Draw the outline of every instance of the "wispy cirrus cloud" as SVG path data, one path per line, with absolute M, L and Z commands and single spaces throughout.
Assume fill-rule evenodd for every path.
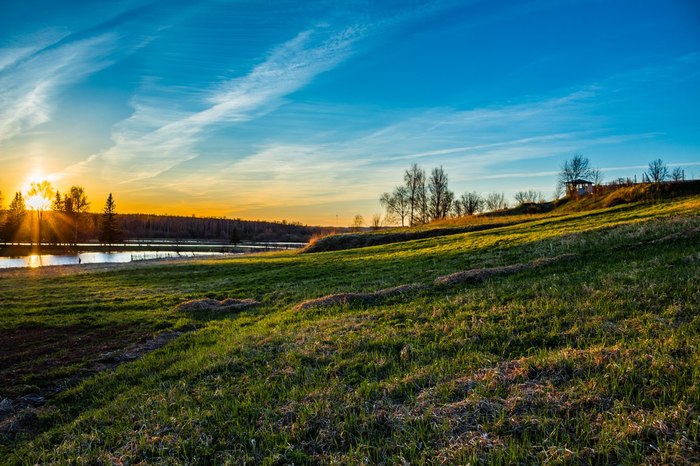
M 139 17 L 149 8 L 139 7 L 119 13 L 82 30 L 71 32 L 55 30 L 39 31 L 16 44 L 0 49 L 0 144 L 26 132 L 51 119 L 62 91 L 69 86 L 80 82 L 89 76 L 104 69 L 149 43 L 152 38 L 150 29 L 157 30 L 159 26 L 139 22 Z
M 304 206 L 334 202 L 349 202 L 357 198 L 373 199 L 400 181 L 404 169 L 412 162 L 423 164 L 443 164 L 456 182 L 481 176 L 494 166 L 515 161 L 546 157 L 579 148 L 583 140 L 592 140 L 600 130 L 599 124 L 588 112 L 590 93 L 577 91 L 560 97 L 496 107 L 463 111 L 447 109 L 435 109 L 420 113 L 410 112 L 392 123 L 377 127 L 367 126 L 364 136 L 339 139 L 335 132 L 304 143 L 284 138 L 262 142 L 252 149 L 228 160 L 199 169 L 192 162 L 186 170 L 170 174 L 174 181 L 166 189 L 188 194 L 197 193 L 206 185 L 202 197 L 210 200 L 225 197 L 235 186 L 236 208 L 253 210 L 287 205 Z M 546 126 L 533 124 L 532 118 L 550 121 Z M 361 120 L 364 115 L 358 114 L 352 118 Z M 603 144 L 602 136 L 598 134 L 597 139 Z M 308 111 L 325 113 L 321 109 Z M 456 184 L 455 189 L 464 189 Z
M 130 176 L 124 182 L 131 182 L 155 177 L 183 162 L 193 159 L 199 155 L 196 145 L 203 137 L 206 130 L 247 121 L 268 113 L 284 103 L 285 96 L 302 88 L 320 74 L 334 68 L 351 54 L 353 44 L 363 36 L 362 27 L 355 26 L 336 31 L 321 27 L 305 31 L 271 51 L 264 61 L 256 66 L 246 75 L 213 85 L 199 111 L 187 112 L 174 109 L 169 102 L 154 102 L 147 96 L 134 98 L 133 104 L 135 111 L 130 117 L 115 126 L 112 137 L 114 145 L 107 150 L 65 170 L 67 174 L 82 173 L 98 165 L 102 166 L 103 173 L 127 172 Z
M 443 165 L 450 175 L 451 187 L 459 192 L 469 189 L 490 189 L 491 180 L 525 178 L 549 179 L 556 176 L 560 158 L 587 147 L 611 145 L 653 138 L 659 133 L 609 134 L 605 119 L 598 117 L 595 102 L 605 95 L 605 90 L 588 87 L 558 96 L 505 105 L 467 110 L 437 109 L 417 113 L 411 112 L 391 123 L 377 128 L 368 126 L 363 136 L 339 140 L 336 134 L 330 134 L 328 138 L 302 144 L 282 139 L 260 143 L 256 148 L 231 160 L 199 170 L 192 164 L 187 171 L 175 173 L 168 188 L 181 193 L 197 193 L 206 186 L 201 198 L 212 200 L 234 192 L 237 200 L 236 208 L 251 211 L 273 207 L 318 205 L 376 199 L 380 193 L 401 182 L 403 170 L 413 161 L 427 167 Z M 541 162 L 543 158 L 548 161 L 527 171 L 512 169 L 519 163 Z
M 0 143 L 49 120 L 54 109 L 54 99 L 59 91 L 67 85 L 82 80 L 87 76 L 108 66 L 112 61 L 105 56 L 115 49 L 117 42 L 115 34 L 106 33 L 98 36 L 61 44 L 35 45 L 18 48 L 5 57 L 4 65 L 0 70 Z

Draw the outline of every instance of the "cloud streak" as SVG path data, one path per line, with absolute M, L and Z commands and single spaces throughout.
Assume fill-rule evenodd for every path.
M 97 36 L 72 42 L 16 48 L 4 62 L 0 72 L 0 143 L 16 136 L 48 121 L 55 107 L 53 100 L 62 88 L 106 67 L 114 61 L 105 57 L 114 50 L 117 44 L 116 35 L 112 33 L 105 33 Z
M 203 138 L 205 131 L 225 125 L 229 126 L 255 119 L 282 105 L 286 96 L 302 88 L 320 74 L 334 68 L 352 53 L 352 45 L 362 37 L 362 28 L 352 27 L 337 31 L 329 31 L 323 27 L 305 31 L 273 50 L 263 62 L 253 68 L 249 74 L 221 83 L 209 92 L 205 108 L 195 112 L 174 111 L 165 104 L 159 108 L 149 104 L 147 98 L 134 99 L 135 113 L 115 127 L 112 138 L 115 144 L 109 149 L 67 169 L 68 174 L 82 173 L 100 163 L 104 174 L 108 174 L 128 168 L 129 177 L 121 183 L 127 183 L 156 177 L 182 163 L 199 156 L 196 145 Z
M 431 165 L 443 165 L 450 175 L 451 188 L 459 192 L 474 188 L 475 181 L 481 183 L 480 189 L 489 189 L 489 180 L 524 177 L 533 178 L 555 177 L 556 171 L 551 171 L 552 161 L 546 163 L 550 168 L 533 167 L 531 171 L 512 169 L 513 164 L 569 154 L 588 146 L 615 144 L 652 137 L 656 133 L 607 135 L 605 126 L 595 115 L 594 92 L 588 89 L 556 97 L 505 106 L 459 111 L 447 109 L 437 109 L 419 114 L 408 113 L 394 122 L 379 128 L 367 127 L 365 136 L 340 140 L 334 132 L 326 138 L 302 144 L 282 138 L 266 142 L 232 160 L 210 164 L 200 170 L 192 162 L 184 169 L 171 174 L 167 189 L 178 194 L 172 197 L 192 196 L 193 202 L 211 203 L 220 198 L 236 197 L 235 212 L 252 211 L 289 206 L 308 206 L 376 199 L 380 193 L 401 182 L 402 171 L 412 162 Z M 495 169 L 509 171 L 493 175 Z

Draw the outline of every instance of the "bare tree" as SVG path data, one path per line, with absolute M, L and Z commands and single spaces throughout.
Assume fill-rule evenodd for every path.
M 544 198 L 543 194 L 539 191 L 531 190 L 526 191 L 520 191 L 515 194 L 514 198 L 519 205 L 538 203 L 543 202 Z
M 362 227 L 364 223 L 364 219 L 362 215 L 358 214 L 354 216 L 353 221 L 351 226 L 356 230 L 358 230 Z
M 463 204 L 460 199 L 456 199 L 453 203 L 452 208 L 452 212 L 455 217 L 461 217 L 464 215 L 464 211 Z
M 493 212 L 494 211 L 502 210 L 508 208 L 508 204 L 503 193 L 491 193 L 487 195 L 485 201 L 485 205 L 486 209 Z
M 404 180 L 409 202 L 409 221 L 410 225 L 415 225 L 424 222 L 425 218 L 427 203 L 425 188 L 425 183 L 426 175 L 424 170 L 420 168 L 417 164 L 413 164 L 404 174 Z
M 683 181 L 685 177 L 684 178 L 684 173 L 683 169 L 680 168 L 682 167 L 675 167 L 672 172 L 670 176 L 671 176 L 671 180 L 675 182 Z
M 421 187 L 419 191 L 418 205 L 417 218 L 417 224 L 424 224 L 430 222 L 429 203 L 429 199 L 427 190 L 426 185 L 426 179 L 425 175 L 424 175 Z
M 372 217 L 372 221 L 371 225 L 373 230 L 378 230 L 381 224 L 381 216 L 379 213 L 375 213 Z
M 649 182 L 660 183 L 667 179 L 669 175 L 668 169 L 665 163 L 659 158 L 649 163 L 647 172 L 645 172 L 646 177 Z
M 570 160 L 566 160 L 562 166 L 558 178 L 558 182 L 559 186 L 567 190 L 567 195 L 571 194 L 569 191 L 576 180 L 580 180 L 593 178 L 594 174 L 594 170 L 591 166 L 588 158 L 577 152 Z
M 599 186 L 603 185 L 604 177 L 601 169 L 595 168 L 596 169 L 592 169 L 591 176 L 591 180 L 594 186 Z
M 479 194 L 475 192 L 461 194 L 460 200 L 466 215 L 473 215 L 477 213 L 482 211 L 484 207 L 484 200 Z
M 405 186 L 397 186 L 392 193 L 383 193 L 380 198 L 380 203 L 386 210 L 385 221 L 392 222 L 400 220 L 401 226 L 405 226 L 405 220 L 409 212 L 410 205 L 408 191 Z
M 428 180 L 428 213 L 431 219 L 437 220 L 446 218 L 454 198 L 454 195 L 448 190 L 448 177 L 441 165 L 441 167 L 433 169 Z

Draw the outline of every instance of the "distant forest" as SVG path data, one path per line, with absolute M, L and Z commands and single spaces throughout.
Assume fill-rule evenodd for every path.
M 299 223 L 255 221 L 236 219 L 188 217 L 176 216 L 133 214 L 119 214 L 119 226 L 125 239 L 133 238 L 144 239 L 162 238 L 167 239 L 204 239 L 230 242 L 247 241 L 265 242 L 270 241 L 301 242 L 307 242 L 312 235 L 328 232 L 327 228 L 306 226 Z M 93 237 L 97 237 L 99 230 L 100 214 L 92 214 Z
M 242 242 L 308 242 L 312 236 L 329 234 L 336 229 L 324 227 L 311 227 L 297 223 L 241 220 L 237 219 L 196 217 L 147 214 L 118 214 L 114 197 L 110 192 L 101 212 L 89 212 L 90 202 L 83 188 L 79 186 L 72 186 L 63 195 L 52 187 L 50 181 L 31 182 L 30 189 L 25 193 L 19 191 L 15 193 L 6 210 L 0 210 L 0 240 L 6 244 L 29 243 L 37 244 L 74 245 L 83 242 L 98 241 L 103 244 L 112 244 L 128 240 L 166 239 L 171 240 L 204 240 L 235 244 Z M 3 196 L 0 192 L 0 206 Z
M 310 227 L 296 223 L 257 221 L 250 221 L 238 219 L 189 217 L 179 216 L 140 214 L 119 214 L 115 216 L 117 231 L 113 243 L 123 240 L 144 239 L 207 240 L 234 243 L 245 241 L 258 242 L 307 242 L 314 234 L 328 234 L 332 229 L 321 227 Z M 42 242 L 50 244 L 66 244 L 99 240 L 103 233 L 104 213 L 83 213 L 77 220 L 77 238 L 75 224 L 76 218 L 67 216 L 62 212 L 48 211 L 43 213 L 42 226 Z M 36 229 L 38 219 L 33 211 L 27 211 L 21 224 L 10 238 L 5 238 L 6 242 L 37 242 Z

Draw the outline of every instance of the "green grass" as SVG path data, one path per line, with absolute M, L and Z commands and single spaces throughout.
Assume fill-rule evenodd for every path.
M 0 330 L 35 326 L 132 326 L 155 333 L 167 329 L 195 329 L 142 359 L 95 376 L 62 393 L 32 414 L 32 429 L 5 435 L 0 448 L 1 463 L 225 464 L 384 463 L 388 464 L 521 463 L 622 464 L 699 462 L 700 342 L 700 200 L 697 196 L 653 204 L 631 204 L 590 212 L 529 217 L 505 227 L 341 251 L 312 254 L 284 253 L 58 277 L 3 277 L 0 281 Z M 519 263 L 574 252 L 577 259 L 488 280 L 480 284 L 428 289 L 409 299 L 393 298 L 378 305 L 344 306 L 293 311 L 295 303 L 336 292 L 366 292 L 407 283 L 430 283 L 438 276 L 466 269 Z M 182 315 L 171 311 L 181 301 L 200 298 L 258 298 L 263 306 L 237 314 Z

